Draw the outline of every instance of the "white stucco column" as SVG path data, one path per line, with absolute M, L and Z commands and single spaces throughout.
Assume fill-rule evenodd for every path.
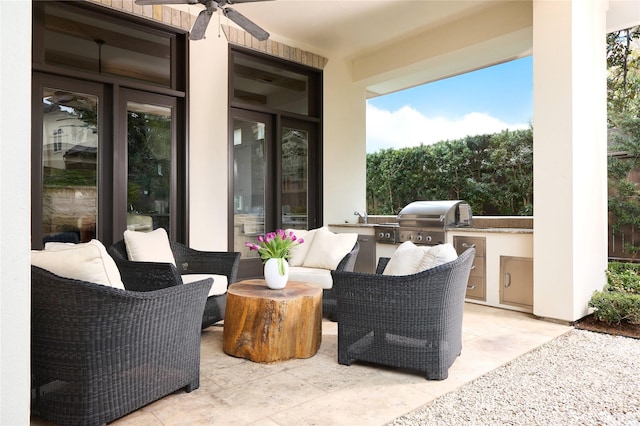
M 189 157 L 189 243 L 192 248 L 213 251 L 226 251 L 228 247 L 227 231 L 228 211 L 228 160 L 229 156 L 228 143 L 228 43 L 226 37 L 217 35 L 217 25 L 210 25 L 205 39 L 190 42 L 189 85 Z
M 31 98 L 31 2 L 24 0 L 0 1 L 0 103 L 0 349 L 0 425 L 29 425 L 30 389 L 30 196 Z
M 365 210 L 366 204 L 366 91 L 362 84 L 353 84 L 349 62 L 343 59 L 330 57 L 324 71 L 323 120 L 323 206 L 324 224 L 355 223 L 357 218 L 353 213 L 357 210 Z
M 588 313 L 587 303 L 594 290 L 601 289 L 604 284 L 607 259 L 606 113 L 606 93 L 605 30 L 607 2 L 602 0 L 534 0 L 533 17 L 534 103 L 534 315 L 566 321 L 577 320 Z

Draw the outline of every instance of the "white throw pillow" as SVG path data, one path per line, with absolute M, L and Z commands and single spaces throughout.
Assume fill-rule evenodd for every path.
M 398 247 L 393 254 L 383 272 L 384 275 L 410 275 L 418 272 L 421 264 L 430 247 L 428 246 L 418 246 L 410 241 L 406 241 L 399 246 Z
M 302 238 L 304 242 L 294 247 L 290 251 L 290 255 L 288 262 L 290 266 L 302 266 L 311 246 L 316 233 L 320 229 L 328 229 L 323 227 L 311 230 L 307 230 L 289 229 L 285 230 L 286 233 L 293 232 L 297 238 Z
M 452 244 L 444 243 L 446 244 L 442 244 L 433 246 L 428 250 L 418 268 L 418 271 L 420 271 L 434 267 L 455 260 L 458 256 L 456 251 Z
M 340 262 L 353 248 L 357 240 L 358 235 L 355 233 L 334 233 L 325 228 L 319 228 L 314 237 L 313 243 L 309 249 L 302 266 L 307 267 L 335 270 Z
M 124 290 L 124 286 L 117 266 L 106 250 L 103 244 L 96 239 L 89 242 L 76 244 L 70 243 L 46 243 L 44 251 L 31 250 L 31 264 L 43 268 L 60 276 L 105 285 Z
M 124 231 L 124 239 L 128 258 L 132 261 L 149 262 L 170 263 L 176 265 L 175 259 L 172 253 L 167 233 L 163 227 L 150 232 L 142 232 L 127 230 Z
M 181 276 L 183 284 L 188 284 L 208 278 L 212 278 L 213 282 L 212 286 L 208 294 L 208 297 L 221 295 L 227 293 L 228 284 L 228 280 L 226 275 L 211 274 L 186 274 Z

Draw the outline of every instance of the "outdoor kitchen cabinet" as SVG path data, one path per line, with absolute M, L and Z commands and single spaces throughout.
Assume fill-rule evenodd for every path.
M 474 260 L 470 274 L 466 294 L 466 298 L 486 301 L 486 277 L 485 273 L 486 267 L 486 239 L 483 237 L 453 236 L 453 244 L 458 254 L 462 253 L 467 249 L 472 247 L 476 251 Z
M 532 309 L 533 305 L 533 259 L 525 257 L 505 256 L 500 256 L 500 275 L 501 279 L 500 286 L 500 303 L 525 308 Z
M 354 268 L 354 272 L 371 273 L 375 273 L 376 265 L 376 248 L 375 237 L 372 235 L 368 235 L 358 234 L 359 251 Z

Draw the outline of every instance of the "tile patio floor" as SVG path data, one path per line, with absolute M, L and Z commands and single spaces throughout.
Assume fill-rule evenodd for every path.
M 201 373 L 200 388 L 188 394 L 180 390 L 110 424 L 115 426 L 256 425 L 266 426 L 287 425 L 382 425 L 397 417 L 414 410 L 568 331 L 572 327 L 537 319 L 529 314 L 466 303 L 463 324 L 463 351 L 449 371 L 449 378 L 443 381 L 428 381 L 420 375 L 401 370 L 358 363 L 343 367 L 337 363 L 337 324 L 324 319 L 322 343 L 319 353 L 308 359 L 293 360 L 272 364 L 260 364 L 226 355 L 222 350 L 222 326 L 212 326 L 202 332 Z M 31 426 L 49 426 L 48 422 L 33 417 Z

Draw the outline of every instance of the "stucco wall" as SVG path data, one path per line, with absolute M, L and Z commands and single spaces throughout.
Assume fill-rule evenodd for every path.
M 366 95 L 364 87 L 353 83 L 348 62 L 340 58 L 330 59 L 324 71 L 324 128 L 323 132 L 324 150 L 324 224 L 356 222 L 358 217 L 353 214 L 355 210 L 364 210 L 366 206 Z
M 228 158 L 228 90 L 227 86 L 228 52 L 228 44 L 224 35 L 218 37 L 216 25 L 210 25 L 205 39 L 191 42 L 190 48 L 189 149 L 190 245 L 194 248 L 204 250 L 227 250 L 227 242 Z
M 0 425 L 29 425 L 30 383 L 30 172 L 30 109 L 31 27 L 31 1 L 0 1 L 0 102 L 0 228 L 0 349 Z
M 605 2 L 551 2 L 536 0 L 534 6 L 534 178 L 535 204 L 534 247 L 534 314 L 544 317 L 573 321 L 588 313 L 587 302 L 594 290 L 604 286 L 607 257 L 606 225 L 606 115 Z

